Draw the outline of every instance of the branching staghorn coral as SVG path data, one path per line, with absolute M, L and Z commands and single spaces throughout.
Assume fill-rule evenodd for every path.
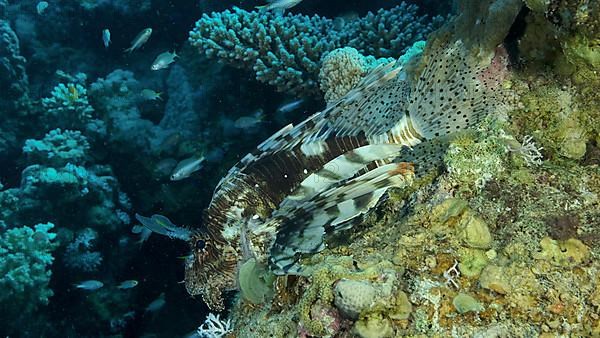
M 375 57 L 399 57 L 413 42 L 423 39 L 440 22 L 439 17 L 430 22 L 428 18 L 417 16 L 417 6 L 402 4 L 390 10 L 382 10 L 347 23 L 341 23 L 316 15 L 312 17 L 297 15 L 278 16 L 273 13 L 251 12 L 235 7 L 220 13 L 204 14 L 190 34 L 189 42 L 209 58 L 215 58 L 234 67 L 253 70 L 258 81 L 276 86 L 277 90 L 299 96 L 320 96 L 317 80 L 322 58 L 326 53 L 342 47 L 353 47 L 363 54 L 371 54 Z

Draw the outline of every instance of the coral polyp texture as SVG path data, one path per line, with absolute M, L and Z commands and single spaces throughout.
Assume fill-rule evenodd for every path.
M 384 57 L 399 57 L 412 43 L 424 39 L 441 21 L 440 17 L 431 18 L 417 15 L 417 6 L 402 3 L 389 10 L 381 9 L 375 13 L 369 13 L 364 17 L 346 20 L 342 19 L 334 20 L 316 15 L 311 17 L 291 14 L 280 16 L 273 12 L 250 12 L 237 7 L 220 13 L 204 14 L 190 33 L 189 42 L 209 58 L 215 58 L 232 66 L 254 71 L 257 80 L 275 86 L 277 90 L 299 96 L 311 96 L 320 95 L 317 79 L 323 56 L 337 48 L 346 47 L 356 48 L 359 52 L 379 58 Z

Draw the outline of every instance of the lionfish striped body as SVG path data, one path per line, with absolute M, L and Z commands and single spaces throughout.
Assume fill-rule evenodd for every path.
M 194 234 L 191 242 L 193 255 L 186 263 L 186 288 L 191 295 L 201 294 L 208 307 L 219 310 L 223 308 L 222 291 L 236 289 L 236 275 L 239 264 L 251 258 L 270 264 L 276 274 L 300 273 L 299 260 L 303 255 L 322 251 L 327 234 L 349 228 L 357 218 L 373 208 L 389 188 L 409 185 L 412 177 L 421 175 L 439 164 L 447 139 L 456 131 L 471 127 L 491 110 L 485 80 L 479 76 L 482 72 L 467 61 L 462 43 L 458 42 L 448 48 L 429 55 L 429 61 L 414 85 L 409 82 L 402 67 L 391 64 L 378 67 L 340 101 L 296 126 L 288 125 L 260 144 L 254 152 L 245 156 L 219 183 L 204 217 L 205 231 Z

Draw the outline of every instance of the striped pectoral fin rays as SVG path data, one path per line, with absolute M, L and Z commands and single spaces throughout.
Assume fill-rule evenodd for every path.
M 394 187 L 403 187 L 410 184 L 414 169 L 411 164 L 403 162 L 383 165 L 360 176 L 336 183 L 327 189 L 306 200 L 300 201 L 286 198 L 280 205 L 279 209 L 272 216 L 281 220 L 281 225 L 271 251 L 271 259 L 275 273 L 295 273 L 299 272 L 298 260 L 302 254 L 318 252 L 324 248 L 324 238 L 327 233 L 331 233 L 348 228 L 348 223 L 357 217 L 363 215 L 375 206 L 389 188 Z
M 401 153 L 403 149 L 409 149 L 405 146 L 400 144 L 377 144 L 363 146 L 338 156 L 324 165 L 322 169 L 311 174 L 302 181 L 299 186 L 288 198 L 298 200 L 303 200 L 325 189 L 341 181 L 349 179 L 376 161 L 383 161 L 390 160 L 396 157 Z

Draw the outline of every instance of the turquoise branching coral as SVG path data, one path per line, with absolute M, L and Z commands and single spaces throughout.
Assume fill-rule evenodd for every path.
M 252 69 L 255 73 L 257 80 L 276 86 L 277 90 L 300 96 L 313 96 L 320 95 L 317 80 L 321 65 L 321 59 L 326 53 L 342 47 L 353 47 L 363 54 L 372 55 L 377 58 L 384 57 L 399 56 L 414 42 L 423 39 L 441 21 L 437 17 L 432 21 L 427 17 L 417 15 L 417 6 L 402 4 L 389 10 L 381 10 L 350 22 L 336 21 L 318 16 L 291 15 L 279 16 L 273 13 L 251 12 L 235 7 L 220 13 L 205 14 L 197 23 L 189 38 L 190 43 L 208 57 L 217 59 L 238 68 Z
M 0 235 L 0 287 L 2 291 L 0 295 L 0 304 L 7 304 L 4 302 L 18 302 L 25 313 L 34 310 L 38 305 L 47 304 L 49 298 L 54 293 L 48 287 L 51 274 L 50 267 L 54 259 L 51 252 L 58 246 L 54 241 L 56 234 L 49 232 L 54 226 L 51 222 L 44 224 L 38 224 L 33 228 L 27 226 L 8 229 Z M 12 304 L 9 306 L 1 306 L 2 309 L 15 309 L 20 307 Z M 1 314 L 5 310 L 0 310 Z
M 57 126 L 63 128 L 76 128 L 79 126 L 84 125 L 91 120 L 94 110 L 89 103 L 87 97 L 87 90 L 82 85 L 70 83 L 66 85 L 61 83 L 53 89 L 50 97 L 42 99 L 42 103 L 46 111 L 44 117 L 45 123 L 51 126 Z
M 32 163 L 39 163 L 55 167 L 59 166 L 63 166 L 68 163 L 79 164 L 83 163 L 88 155 L 87 153 L 90 147 L 86 137 L 82 135 L 80 131 L 75 131 L 57 129 L 49 131 L 42 140 L 27 139 L 23 148 L 23 153 L 28 156 L 28 161 Z

